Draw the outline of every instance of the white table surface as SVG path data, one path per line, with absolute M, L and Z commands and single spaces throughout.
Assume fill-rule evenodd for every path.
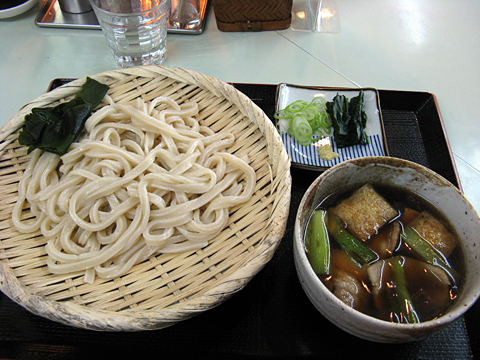
M 295 84 L 342 87 L 371 87 L 394 90 L 425 91 L 436 96 L 465 196 L 469 199 L 476 209 L 480 210 L 480 128 L 477 124 L 480 117 L 480 0 L 334 0 L 339 15 L 340 33 L 302 32 L 290 30 L 250 33 L 228 33 L 219 31 L 211 8 L 204 33 L 200 35 L 169 34 L 167 41 L 167 57 L 164 65 L 192 70 L 210 75 L 227 82 L 277 84 L 282 82 Z M 78 78 L 117 68 L 100 30 L 41 28 L 34 24 L 41 5 L 35 5 L 32 9 L 21 15 L 0 21 L 0 127 L 8 122 L 23 105 L 45 92 L 52 79 L 59 78 Z

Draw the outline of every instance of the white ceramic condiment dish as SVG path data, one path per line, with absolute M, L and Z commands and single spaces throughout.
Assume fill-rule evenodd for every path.
M 305 292 L 318 311 L 331 322 L 348 333 L 367 340 L 386 343 L 399 343 L 423 339 L 443 329 L 460 317 L 476 302 L 480 292 L 480 219 L 474 208 L 458 189 L 444 178 L 423 166 L 404 160 L 388 157 L 365 157 L 344 162 L 329 169 L 320 175 L 311 185 L 304 195 L 296 216 L 294 234 L 294 259 L 298 277 Z M 379 320 L 348 307 L 330 292 L 313 271 L 308 261 L 304 246 L 304 233 L 311 213 L 321 200 L 331 193 L 363 184 L 369 182 L 403 187 L 421 196 L 438 208 L 450 222 L 461 239 L 462 250 L 465 255 L 465 283 L 455 304 L 442 316 L 436 319 L 418 324 L 400 324 Z

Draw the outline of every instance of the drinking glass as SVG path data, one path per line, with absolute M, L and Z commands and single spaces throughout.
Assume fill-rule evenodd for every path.
M 326 33 L 340 33 L 340 22 L 338 13 L 335 2 L 334 0 L 293 0 L 292 11 L 291 29 L 301 31 L 312 31 Z
M 318 29 L 320 25 L 321 21 L 321 14 L 322 0 L 294 0 L 292 7 L 292 17 L 291 26 L 292 30 L 307 31 L 314 31 Z
M 167 27 L 169 14 L 170 0 L 90 0 L 90 2 L 116 62 L 122 68 L 145 65 L 162 64 L 166 55 Z
M 170 15 L 169 21 L 172 28 L 177 29 L 190 29 L 198 27 L 200 20 L 200 0 L 171 0 Z

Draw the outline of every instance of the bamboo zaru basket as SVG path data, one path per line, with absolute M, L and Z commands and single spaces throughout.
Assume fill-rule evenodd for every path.
M 112 279 L 96 279 L 93 284 L 84 283 L 82 275 L 55 275 L 49 272 L 46 262 L 45 239 L 40 233 L 22 234 L 15 229 L 11 219 L 12 209 L 18 197 L 18 183 L 30 157 L 25 148 L 17 143 L 19 127 L 33 107 L 52 106 L 70 97 L 79 90 L 85 79 L 76 80 L 41 96 L 25 105 L 0 131 L 1 169 L 0 290 L 14 301 L 33 313 L 64 324 L 87 329 L 106 331 L 134 331 L 164 328 L 219 305 L 233 294 L 245 287 L 251 278 L 257 274 L 272 257 L 284 234 L 289 209 L 291 185 L 290 161 L 278 133 L 266 115 L 248 98 L 233 87 L 214 78 L 187 70 L 154 66 L 108 71 L 91 77 L 110 86 L 109 94 L 117 103 L 128 103 L 139 97 L 149 101 L 161 95 L 170 97 L 179 102 L 190 100 L 199 103 L 199 121 L 217 131 L 229 131 L 235 134 L 235 143 L 229 151 L 233 153 L 240 151 L 247 152 L 257 176 L 255 192 L 251 200 L 231 213 L 227 227 L 203 249 L 188 252 L 153 256 L 132 268 L 126 275 Z

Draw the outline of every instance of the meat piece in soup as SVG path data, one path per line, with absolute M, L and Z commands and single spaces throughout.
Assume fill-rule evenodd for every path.
M 451 301 L 451 294 L 450 289 L 453 284 L 445 271 L 440 267 L 428 264 L 422 261 L 413 259 L 406 257 L 402 257 L 403 269 L 407 285 L 407 290 L 416 312 L 422 322 L 440 316 L 443 309 L 447 308 Z M 394 320 L 395 315 L 391 308 L 391 304 L 398 295 L 395 291 L 397 285 L 393 279 L 392 268 L 389 259 L 376 262 L 366 268 L 370 280 L 373 299 L 375 307 L 378 312 L 377 317 L 386 320 Z
M 332 209 L 335 213 L 347 226 L 348 231 L 358 239 L 363 241 L 367 240 L 383 226 L 390 221 L 399 215 L 398 211 L 393 207 L 375 190 L 371 184 L 367 184 L 356 191 L 349 197 L 340 202 L 340 203 Z
M 327 287 L 333 293 L 343 302 L 350 307 L 363 312 L 366 311 L 369 300 L 369 296 L 365 283 L 365 281 L 369 280 L 364 268 L 356 262 L 343 250 L 335 248 L 331 250 L 331 265 L 332 271 L 330 275 L 324 278 L 324 282 Z
M 378 233 L 373 236 L 369 244 L 371 249 L 378 254 L 379 258 L 383 259 L 391 256 L 398 247 L 400 242 L 400 237 L 402 230 L 402 224 L 398 221 L 394 221 L 380 229 Z

